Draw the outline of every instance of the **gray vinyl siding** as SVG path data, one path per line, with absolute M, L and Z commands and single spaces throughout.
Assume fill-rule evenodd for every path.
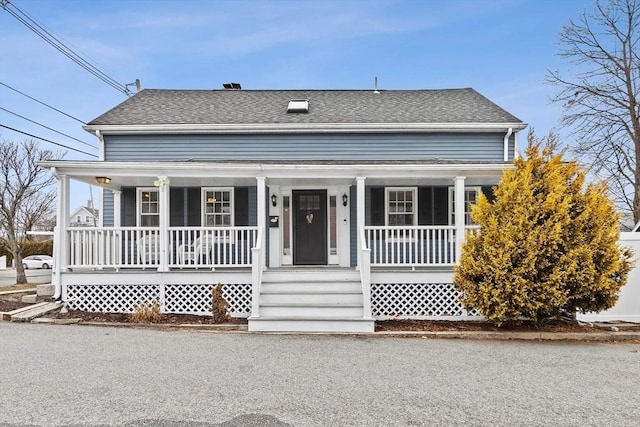
M 114 215 L 113 211 L 114 205 L 114 197 L 112 191 L 104 189 L 103 192 L 102 210 L 101 214 L 103 215 L 103 226 L 110 227 L 114 226 Z
M 427 160 L 431 159 L 458 160 L 503 161 L 504 133 L 433 133 L 425 134 L 403 133 L 401 134 L 330 134 L 280 135 L 105 135 L 105 159 L 109 161 L 153 161 L 220 160 Z M 512 142 L 509 155 L 513 155 Z

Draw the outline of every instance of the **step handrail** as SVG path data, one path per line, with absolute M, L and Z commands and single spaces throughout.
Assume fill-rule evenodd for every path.
M 361 226 L 360 231 L 360 240 L 361 244 L 360 248 L 359 259 L 360 274 L 362 286 L 363 302 L 363 319 L 372 319 L 371 300 L 371 262 L 370 257 L 371 249 L 367 247 L 367 242 L 365 228 Z

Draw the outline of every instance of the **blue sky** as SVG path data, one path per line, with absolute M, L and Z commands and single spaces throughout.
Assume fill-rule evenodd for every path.
M 556 55 L 558 35 L 564 24 L 595 4 L 593 0 L 422 0 L 321 1 L 105 0 L 97 1 L 67 0 L 9 0 L 116 81 L 126 84 L 140 78 L 143 88 L 218 89 L 226 82 L 241 82 L 243 89 L 372 89 L 376 75 L 381 89 L 426 89 L 472 87 L 534 128 L 540 136 L 554 128 L 559 131 L 560 107 L 549 102 L 554 90 L 543 81 L 547 69 L 568 68 Z M 87 122 L 123 101 L 126 97 L 76 65 L 0 8 L 0 81 Z M 0 106 L 96 146 L 97 139 L 82 129 L 81 124 L 0 86 Z M 79 149 L 94 152 L 98 151 L 0 110 L 0 123 Z M 89 185 L 73 184 L 71 210 L 89 199 Z M 0 127 L 0 138 L 21 141 L 26 137 Z M 74 161 L 91 157 L 69 150 L 65 158 Z M 44 142 L 42 147 L 58 149 Z

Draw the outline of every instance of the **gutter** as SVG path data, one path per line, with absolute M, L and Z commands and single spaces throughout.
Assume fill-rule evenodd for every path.
M 214 134 L 218 133 L 229 134 L 266 134 L 301 133 L 411 133 L 428 131 L 433 132 L 500 132 L 507 128 L 518 130 L 524 129 L 528 124 L 520 122 L 504 123 L 364 123 L 283 123 L 239 124 L 160 124 L 138 125 L 84 125 L 85 130 L 92 133 L 100 131 L 102 135 L 135 134 Z

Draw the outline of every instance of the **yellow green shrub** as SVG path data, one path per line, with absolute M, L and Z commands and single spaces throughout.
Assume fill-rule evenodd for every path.
M 607 195 L 607 188 L 603 183 L 585 185 L 585 173 L 575 161 L 564 162 L 562 154 L 554 154 L 555 140 L 553 134 L 545 141 L 539 143 L 531 133 L 525 157 L 515 160 L 515 169 L 506 171 L 494 192 L 495 198 L 491 203 L 482 194 L 472 210 L 472 219 L 482 227 L 482 232 L 467 237 L 459 265 L 455 268 L 454 284 L 463 294 L 461 301 L 466 308 L 474 308 L 497 324 L 522 317 L 538 321 L 565 313 L 599 311 L 610 308 L 616 303 L 620 289 L 625 283 L 631 264 L 631 252 L 618 246 L 619 230 L 618 224 L 619 216 Z

